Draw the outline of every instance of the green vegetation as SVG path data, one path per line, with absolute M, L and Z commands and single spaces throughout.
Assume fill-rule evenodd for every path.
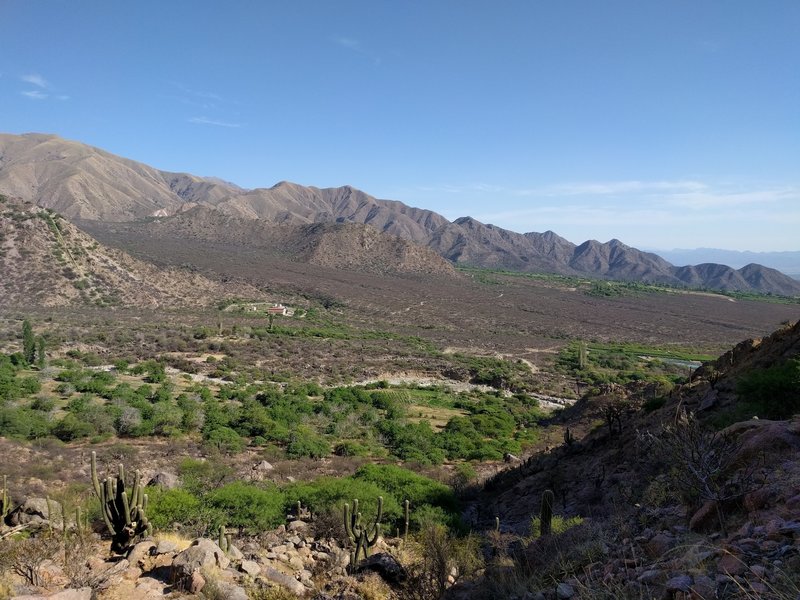
M 601 298 L 610 298 L 651 294 L 699 293 L 718 295 L 738 299 L 783 304 L 800 304 L 800 298 L 783 296 L 768 293 L 726 291 L 683 285 L 671 285 L 664 283 L 651 283 L 615 280 L 595 279 L 588 277 L 577 277 L 546 273 L 531 273 L 498 269 L 490 269 L 462 266 L 457 266 L 458 270 L 469 275 L 476 281 L 489 285 L 502 285 L 502 277 L 542 280 L 557 286 L 582 289 L 586 295 Z
M 699 362 L 711 360 L 712 356 L 695 351 L 677 348 L 652 347 L 628 343 L 588 343 L 581 341 L 573 341 L 560 351 L 556 365 L 561 371 L 582 379 L 592 386 L 610 383 L 624 384 L 634 381 L 644 381 L 660 384 L 667 391 L 672 385 L 684 381 L 688 374 Z
M 742 376 L 739 380 L 736 390 L 740 401 L 736 408 L 736 413 L 728 417 L 734 421 L 749 418 L 756 416 L 769 419 L 786 419 L 800 411 L 800 359 L 795 358 L 775 364 L 766 368 L 753 370 Z

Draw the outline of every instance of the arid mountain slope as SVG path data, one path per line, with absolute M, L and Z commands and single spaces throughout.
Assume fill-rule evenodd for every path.
M 133 236 L 155 240 L 184 240 L 188 242 L 203 241 L 241 249 L 242 253 L 256 251 L 264 254 L 327 267 L 377 274 L 397 274 L 408 273 L 456 276 L 456 271 L 451 264 L 433 251 L 397 236 L 380 233 L 367 225 L 351 223 L 317 223 L 300 225 L 288 224 L 276 225 L 264 220 L 241 218 L 212 209 L 200 206 L 168 218 L 147 222 L 105 224 L 97 221 L 79 221 L 80 227 L 102 239 L 117 240 L 129 239 Z
M 162 269 L 133 258 L 121 251 L 104 246 L 53 212 L 22 201 L 0 197 L 0 297 L 6 306 L 88 304 L 148 307 L 163 306 L 199 306 L 227 296 L 258 296 L 258 290 L 251 285 L 240 283 L 219 284 L 201 275 L 174 268 Z
M 20 136 L 0 134 L 0 193 L 29 200 L 73 219 L 119 222 L 171 216 L 200 205 L 240 219 L 258 220 L 271 225 L 309 225 L 317 223 L 357 223 L 429 248 L 456 264 L 534 272 L 543 272 L 711 288 L 732 291 L 754 291 L 785 295 L 800 295 L 800 282 L 776 271 L 752 264 L 738 271 L 722 265 L 675 267 L 656 255 L 639 251 L 616 240 L 604 243 L 591 240 L 577 246 L 551 232 L 518 234 L 465 216 L 452 222 L 432 211 L 410 207 L 400 202 L 378 199 L 349 186 L 324 189 L 283 182 L 267 189 L 245 190 L 217 179 L 165 172 L 76 142 L 63 140 L 53 135 L 29 134 Z M 337 262 L 318 254 L 316 260 Z M 344 265 L 356 266 L 364 264 L 345 261 Z M 406 270 L 414 261 L 408 261 L 400 270 Z M 213 224 L 221 228 L 221 218 Z

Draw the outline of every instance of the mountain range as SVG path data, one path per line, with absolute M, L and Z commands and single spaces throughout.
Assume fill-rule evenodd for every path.
M 449 264 L 708 288 L 729 291 L 760 292 L 791 296 L 800 295 L 800 282 L 774 269 L 753 263 L 737 269 L 714 263 L 677 267 L 658 255 L 634 249 L 615 239 L 605 243 L 591 240 L 576 245 L 552 232 L 521 234 L 465 217 L 450 221 L 433 211 L 411 207 L 398 201 L 378 199 L 350 186 L 320 189 L 283 181 L 271 187 L 248 190 L 218 179 L 163 171 L 80 143 L 45 134 L 0 135 L 0 193 L 51 209 L 89 231 L 102 231 L 106 243 L 113 244 L 116 234 L 177 238 L 236 240 L 241 247 L 256 247 L 304 261 L 341 268 L 379 272 L 415 272 L 440 275 L 453 271 Z

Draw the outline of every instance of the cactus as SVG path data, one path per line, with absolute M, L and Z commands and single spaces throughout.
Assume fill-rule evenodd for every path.
M 564 435 L 564 440 L 565 444 L 569 447 L 570 446 L 574 443 L 575 439 L 571 432 L 570 428 L 568 426 L 565 430 Z
M 124 467 L 120 463 L 117 477 L 109 477 L 100 482 L 97 474 L 96 453 L 92 451 L 91 460 L 91 473 L 94 490 L 101 504 L 104 521 L 112 536 L 111 552 L 118 554 L 124 554 L 130 547 L 134 539 L 142 535 L 150 532 L 150 525 L 145 515 L 148 497 L 143 492 L 139 470 L 135 471 L 134 482 L 130 497 L 125 489 Z
M 80 506 L 77 506 L 75 510 L 75 530 L 79 538 L 79 539 L 83 540 L 86 536 L 89 531 L 88 516 L 84 514 Z
M 407 539 L 409 530 L 410 502 L 407 498 L 404 502 L 404 538 Z
M 7 516 L 10 511 L 11 505 L 11 501 L 7 493 L 7 478 L 4 474 L 3 479 L 3 487 L 0 491 L 0 525 L 3 524 Z
M 540 524 L 540 534 L 542 537 L 550 535 L 552 530 L 552 509 L 554 501 L 554 493 L 550 490 L 545 490 L 542 495 L 541 503 Z
M 226 532 L 226 529 L 224 525 L 219 526 L 219 532 L 218 545 L 225 554 L 229 553 L 232 546 L 232 534 Z
M 499 533 L 500 531 L 500 520 L 499 516 L 496 516 L 495 519 L 495 531 Z
M 369 549 L 375 545 L 380 534 L 381 521 L 383 508 L 383 498 L 378 496 L 378 505 L 376 517 L 372 524 L 368 525 L 362 524 L 362 514 L 358 511 L 359 503 L 358 499 L 354 499 L 353 504 L 352 513 L 349 505 L 345 502 L 344 509 L 344 526 L 350 541 L 354 544 L 354 548 L 350 556 L 350 569 L 354 570 L 361 554 L 366 559 L 369 555 Z

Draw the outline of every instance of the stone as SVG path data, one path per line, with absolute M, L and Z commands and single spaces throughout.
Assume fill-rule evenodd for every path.
M 254 471 L 263 472 L 268 472 L 273 470 L 274 466 L 266 460 L 263 460 L 252 467 Z
M 230 582 L 220 581 L 216 582 L 217 592 L 216 598 L 223 598 L 226 600 L 248 600 L 248 596 L 246 592 L 242 587 Z
M 574 589 L 569 583 L 562 582 L 557 585 L 556 590 L 556 595 L 559 600 L 568 600 L 574 597 L 575 593 Z
M 689 523 L 690 530 L 701 533 L 713 531 L 718 526 L 718 516 L 716 508 L 716 501 L 710 500 L 704 503 L 692 516 Z
M 230 563 L 229 559 L 216 543 L 208 539 L 201 538 L 194 541 L 191 546 L 177 555 L 172 562 L 172 579 L 176 582 L 189 580 L 193 573 L 202 568 L 218 567 L 222 569 L 227 568 Z
M 272 567 L 265 566 L 260 576 L 269 581 L 287 589 L 291 592 L 298 596 L 304 596 L 306 592 L 306 589 L 304 585 L 292 577 L 283 573 Z
M 747 566 L 738 556 L 729 553 L 722 556 L 717 563 L 717 569 L 721 572 L 730 575 L 740 575 L 749 569 Z
M 160 540 L 151 553 L 158 555 L 178 552 L 178 547 L 176 543 L 172 541 L 168 540 Z
M 358 567 L 358 571 L 371 571 L 376 573 L 390 585 L 395 586 L 405 581 L 408 576 L 407 572 L 391 554 L 381 552 L 372 555 L 363 560 Z
M 245 573 L 252 577 L 256 577 L 261 571 L 261 567 L 255 561 L 247 560 L 243 560 L 240 565 L 240 570 Z
M 12 596 L 13 600 L 91 600 L 92 596 L 92 588 L 88 587 L 77 589 L 66 589 L 51 595 L 30 595 Z
M 644 571 L 637 577 L 637 581 L 643 583 L 654 583 L 664 578 L 664 572 L 658 569 L 649 569 Z
M 33 497 L 27 499 L 10 513 L 7 518 L 8 525 L 15 526 L 29 524 L 40 524 L 50 520 L 50 508 L 53 507 L 52 524 L 60 528 L 63 522 L 62 515 L 63 515 L 61 503 L 53 500 L 48 500 L 45 498 Z
M 688 592 L 692 584 L 692 578 L 687 575 L 678 575 L 667 580 L 665 586 L 667 591 L 676 592 Z
M 181 484 L 178 476 L 172 473 L 166 472 L 159 472 L 152 477 L 147 484 L 147 486 L 159 487 L 163 489 L 170 490 L 177 488 Z
M 154 548 L 156 548 L 156 544 L 152 541 L 143 541 L 134 545 L 128 553 L 127 558 L 130 564 L 135 565 L 143 564 L 145 558 L 151 555 Z
M 198 594 L 203 588 L 206 584 L 206 580 L 202 575 L 199 570 L 194 570 L 188 580 L 188 585 L 186 585 L 187 591 L 193 594 Z
M 713 598 L 716 586 L 714 580 L 703 574 L 694 576 L 694 581 L 691 587 L 691 590 L 697 598 Z
M 651 558 L 662 558 L 668 551 L 674 547 L 675 543 L 675 538 L 669 534 L 661 533 L 652 538 L 646 545 L 645 547 L 648 554 Z
M 287 531 L 292 532 L 299 532 L 297 531 L 304 532 L 308 528 L 308 524 L 305 522 L 300 520 L 296 520 L 291 522 L 287 526 Z

